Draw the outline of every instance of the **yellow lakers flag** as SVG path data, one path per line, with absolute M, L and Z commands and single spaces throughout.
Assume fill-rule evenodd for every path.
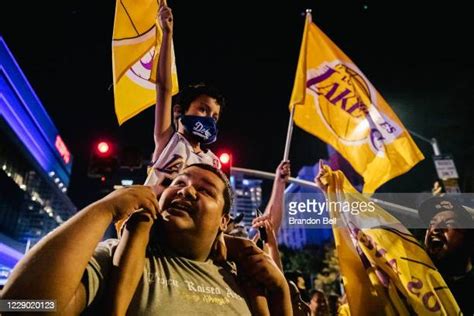
M 112 47 L 115 111 L 120 125 L 124 122 L 156 102 L 156 70 L 162 36 L 161 28 L 156 23 L 156 19 L 160 2 L 156 0 L 117 0 L 114 25 Z M 172 75 L 173 95 L 178 92 L 178 86 L 177 73 L 173 51 Z
M 306 22 L 290 105 L 290 111 L 295 105 L 294 122 L 301 128 L 334 147 L 364 179 L 364 192 L 374 192 L 380 185 L 410 169 L 424 157 L 397 116 L 360 70 L 311 20 L 311 15 L 307 14 Z
M 327 201 L 332 221 L 341 274 L 351 315 L 374 315 L 378 314 L 391 315 L 459 315 L 460 310 L 454 298 L 442 277 L 423 248 L 411 234 L 399 221 L 373 202 L 366 199 L 354 189 L 341 171 L 332 171 L 328 166 L 324 166 L 326 173 L 321 180 L 328 184 Z

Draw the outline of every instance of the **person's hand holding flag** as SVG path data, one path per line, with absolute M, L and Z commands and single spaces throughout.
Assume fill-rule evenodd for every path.
M 172 11 L 170 7 L 168 7 L 167 2 L 168 1 L 164 0 L 160 3 L 160 7 L 158 13 L 158 21 L 161 28 L 163 32 L 167 33 L 171 33 L 173 30 L 173 18 Z
M 328 174 L 328 171 L 325 167 L 323 163 L 323 160 L 320 159 L 318 165 L 318 174 L 315 176 L 314 181 L 319 188 L 326 194 L 327 192 L 328 186 L 328 182 L 327 178 Z

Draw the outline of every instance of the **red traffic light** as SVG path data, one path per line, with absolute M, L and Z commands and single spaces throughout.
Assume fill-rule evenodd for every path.
M 96 142 L 91 153 L 88 169 L 88 176 L 92 178 L 100 178 L 102 182 L 106 182 L 106 176 L 113 174 L 117 170 L 118 166 L 118 159 L 115 152 L 116 150 L 116 144 L 105 140 L 101 140 Z
M 95 149 L 96 154 L 101 157 L 107 157 L 112 155 L 113 153 L 113 147 L 111 143 L 106 141 L 101 141 L 96 144 Z
M 102 154 L 106 154 L 110 151 L 110 147 L 108 143 L 106 142 L 100 142 L 97 146 L 97 148 L 98 152 Z
M 233 162 L 232 156 L 233 155 L 227 152 L 221 152 L 218 157 L 221 165 L 221 171 L 228 177 L 232 176 L 231 175 L 231 170 Z
M 222 165 L 223 164 L 228 164 L 230 162 L 231 158 L 231 156 L 227 153 L 222 153 L 219 157 L 219 159 Z

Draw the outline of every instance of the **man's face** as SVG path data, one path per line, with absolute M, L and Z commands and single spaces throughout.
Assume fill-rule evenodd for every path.
M 224 199 L 223 193 L 226 188 L 224 182 L 216 175 L 212 172 L 198 167 L 189 167 L 174 179 L 170 186 L 164 190 L 159 202 L 161 213 L 164 219 L 163 226 L 168 236 L 188 234 L 195 238 L 201 238 L 202 242 L 213 241 L 219 229 L 225 230 L 228 219 L 228 214 L 223 215 Z
M 466 230 L 458 228 L 459 224 L 455 214 L 453 211 L 443 211 L 436 214 L 431 220 L 430 225 L 426 232 L 425 239 L 425 244 L 428 253 L 433 260 L 437 261 L 445 259 L 452 258 L 461 252 L 465 251 L 466 239 Z
M 191 103 L 188 109 L 185 114 L 186 115 L 201 116 L 205 117 L 205 116 L 213 118 L 216 121 L 218 121 L 220 114 L 220 106 L 215 99 L 206 95 L 200 95 L 193 101 Z

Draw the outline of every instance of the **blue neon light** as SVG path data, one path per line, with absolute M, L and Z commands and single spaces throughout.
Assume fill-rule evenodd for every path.
M 13 268 L 17 263 L 24 255 L 24 254 L 0 242 L 0 260 L 1 264 L 10 268 Z
M 39 164 L 46 173 L 53 171 L 58 178 L 68 187 L 70 178 L 72 163 L 72 159 L 66 164 L 55 146 L 56 137 L 60 134 L 49 116 L 11 53 L 5 43 L 2 37 L 0 37 L 0 113 L 32 156 Z

